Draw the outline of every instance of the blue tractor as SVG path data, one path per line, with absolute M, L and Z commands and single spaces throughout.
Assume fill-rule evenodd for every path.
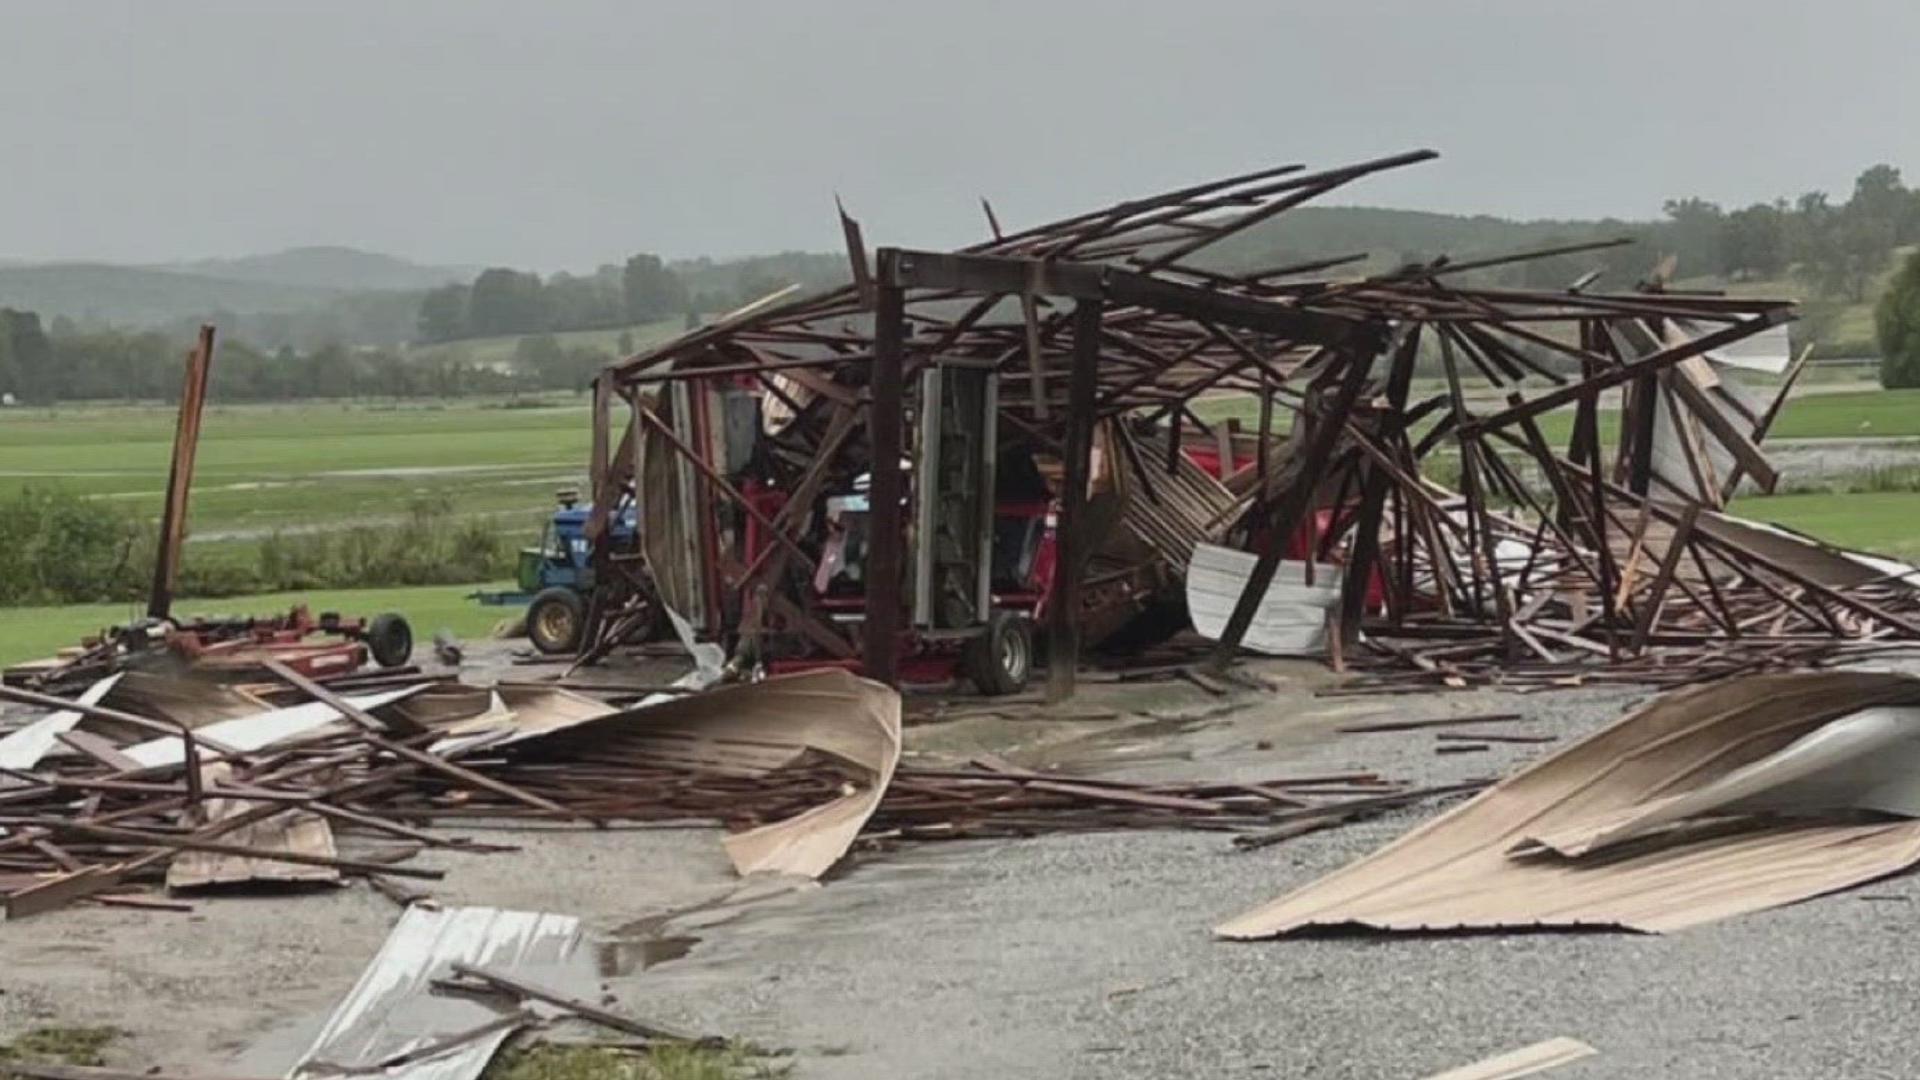
M 594 576 L 586 530 L 593 509 L 579 502 L 577 491 L 567 490 L 559 493 L 559 506 L 547 521 L 539 545 L 521 549 L 517 560 L 516 591 L 475 593 L 472 597 L 488 605 L 528 605 L 526 622 L 528 635 L 536 649 L 545 654 L 571 654 L 578 650 L 586 619 L 587 600 L 593 590 Z M 610 519 L 610 535 L 615 551 L 637 547 L 638 528 L 637 505 L 630 492 L 623 495 Z

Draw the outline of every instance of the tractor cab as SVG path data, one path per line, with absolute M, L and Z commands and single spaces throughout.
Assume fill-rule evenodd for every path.
M 558 492 L 559 505 L 544 523 L 538 544 L 520 549 L 517 561 L 515 590 L 508 592 L 479 591 L 471 597 L 489 605 L 528 604 L 527 631 L 536 648 L 549 655 L 574 652 L 585 624 L 586 598 L 593 588 L 593 572 L 587 530 L 593 507 L 580 502 L 578 491 L 567 489 Z M 637 548 L 639 526 L 637 505 L 632 490 L 623 491 L 608 521 L 609 535 L 616 551 Z
M 565 490 L 558 495 L 560 504 L 545 524 L 538 545 L 520 549 L 517 567 L 517 586 L 526 594 L 535 594 L 547 588 L 562 587 L 584 592 L 591 589 L 590 546 L 586 534 L 593 508 L 579 503 L 577 491 Z M 610 521 L 610 533 L 617 546 L 630 546 L 638 532 L 637 504 L 630 493 L 622 496 Z

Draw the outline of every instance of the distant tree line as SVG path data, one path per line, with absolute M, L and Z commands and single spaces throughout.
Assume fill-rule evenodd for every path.
M 488 268 L 467 284 L 449 284 L 426 293 L 417 303 L 416 340 L 427 343 L 506 335 L 535 335 L 559 331 L 614 328 L 679 316 L 696 319 L 700 313 L 729 309 L 793 283 L 810 288 L 835 285 L 848 278 L 844 256 L 790 253 L 717 263 L 707 258 L 669 264 L 654 254 L 642 253 L 629 257 L 623 265 L 604 265 L 590 275 L 579 276 L 563 272 L 546 276 L 505 267 Z
M 1791 202 L 1783 199 L 1730 211 L 1698 197 L 1668 202 L 1665 207 L 1667 249 L 1694 263 L 1695 272 L 1717 273 L 1731 280 L 1777 277 L 1792 270 L 1821 295 L 1862 302 L 1875 278 L 1888 268 L 1894 248 L 1920 240 L 1920 192 L 1904 186 L 1899 169 L 1880 163 L 1861 172 L 1847 201 L 1836 204 L 1824 191 L 1807 192 Z
M 201 323 L 210 321 L 221 328 L 222 333 L 266 349 L 289 347 L 305 352 L 336 342 L 357 345 L 398 346 L 414 341 L 424 290 L 384 290 L 347 293 L 319 305 L 290 311 L 238 312 L 216 310 L 199 317 L 178 319 L 158 327 L 181 339 L 189 339 Z M 105 328 L 109 323 L 94 321 L 90 328 Z M 57 318 L 50 332 L 60 335 Z
M 301 352 L 287 346 L 267 351 L 225 334 L 220 338 L 210 393 L 224 401 L 260 401 L 356 397 L 446 397 L 544 390 L 581 390 L 600 368 L 616 359 L 607 349 L 564 347 L 549 334 L 522 339 L 509 363 L 485 364 L 462 358 L 384 348 L 357 347 L 329 344 Z M 31 404 L 84 400 L 175 400 L 179 392 L 189 334 L 83 328 L 59 319 L 50 334 L 35 313 L 0 309 L 0 398 Z
M 1731 210 L 1698 196 L 1668 200 L 1662 220 L 1637 222 L 1616 219 L 1525 222 L 1358 207 L 1301 208 L 1222 245 L 1210 258 L 1218 264 L 1241 269 L 1364 251 L 1373 254 L 1368 270 L 1409 262 L 1424 262 L 1443 254 L 1458 259 L 1621 237 L 1637 241 L 1623 247 L 1509 264 L 1476 274 L 1482 282 L 1558 289 L 1594 269 L 1603 270 L 1602 288 L 1626 288 L 1646 278 L 1662 257 L 1675 256 L 1677 279 L 1716 279 L 1733 282 L 1796 276 L 1815 297 L 1857 303 L 1866 299 L 1877 276 L 1888 268 L 1895 248 L 1920 241 L 1920 191 L 1904 186 L 1899 169 L 1880 163 L 1861 172 L 1844 203 L 1819 190 Z

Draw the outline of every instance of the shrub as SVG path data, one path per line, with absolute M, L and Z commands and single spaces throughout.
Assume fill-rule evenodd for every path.
M 0 503 L 0 604 L 28 604 L 115 600 L 137 595 L 152 564 L 150 557 L 136 562 L 138 549 L 152 546 L 137 523 L 121 512 L 57 489 L 25 488 Z
M 1882 357 L 1880 373 L 1882 385 L 1888 388 L 1920 386 L 1920 251 L 1907 258 L 1876 306 L 1875 324 Z
M 275 532 L 253 545 L 190 545 L 185 551 L 176 586 L 178 595 L 207 597 L 317 589 L 470 583 L 512 575 L 512 548 L 481 519 L 459 518 L 445 496 L 418 500 L 401 521 L 317 532 Z M 0 606 L 131 600 L 145 596 L 156 555 L 156 531 L 109 504 L 52 489 L 27 489 L 0 501 Z

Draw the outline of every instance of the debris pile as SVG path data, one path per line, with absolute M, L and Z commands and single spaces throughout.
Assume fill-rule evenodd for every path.
M 1336 276 L 1361 257 L 1246 268 L 1226 241 L 1353 180 L 1434 157 L 1422 150 L 1315 173 L 1291 165 L 1230 177 L 1008 233 L 953 253 L 884 247 L 870 257 L 858 224 L 842 215 L 854 283 L 809 299 L 778 295 L 611 367 L 596 384 L 602 404 L 625 403 L 633 421 L 618 443 L 601 430 L 590 466 L 601 497 L 642 476 L 650 501 L 640 552 L 601 550 L 601 616 L 583 657 L 605 656 L 658 596 L 752 658 L 809 656 L 858 665 L 884 682 L 986 619 L 973 605 L 975 508 L 950 518 L 952 479 L 924 459 L 952 433 L 953 371 L 986 372 L 992 421 L 964 430 L 969 455 L 988 443 L 987 467 L 1058 508 L 1057 574 L 1037 584 L 1056 662 L 1147 617 L 1165 624 L 1210 549 L 1245 558 L 1206 564 L 1221 662 L 1241 646 L 1330 655 L 1337 666 L 1363 668 L 1367 688 L 1618 680 L 1672 684 L 1760 669 L 1838 661 L 1920 637 L 1920 576 L 1732 517 L 1723 508 L 1742 486 L 1771 491 L 1780 477 L 1759 447 L 1802 367 L 1787 354 L 1788 302 L 1673 289 L 1669 264 L 1628 292 L 1594 292 L 1592 274 L 1559 289 L 1492 287 L 1476 274 L 1524 260 L 1576 257 L 1606 241 L 1467 261 L 1441 257 L 1373 274 Z M 855 491 L 866 510 L 863 606 L 854 614 L 819 587 L 839 554 L 821 493 Z M 1754 370 L 1779 380 L 1770 399 L 1742 383 Z M 1070 690 L 1074 674 L 1055 663 L 1051 689 Z M 918 453 L 913 472 L 872 467 Z M 1028 603 L 996 583 L 995 606 Z M 1220 416 L 1238 402 L 1253 429 Z
M 590 824 L 714 820 L 729 827 L 724 845 L 737 871 L 822 876 L 855 844 L 1133 828 L 1196 828 L 1262 835 L 1303 822 L 1330 823 L 1441 793 L 1407 789 L 1367 771 L 1278 778 L 1259 783 L 1149 783 L 1031 771 L 990 756 L 950 765 L 900 765 L 900 697 L 888 688 L 833 669 L 671 696 L 624 709 L 563 689 L 522 684 L 479 687 L 444 679 L 382 675 L 328 686 L 271 661 L 278 683 L 228 686 L 128 672 L 101 680 L 73 701 L 2 687 L 0 697 L 52 710 L 0 738 L 0 901 L 12 919 L 78 901 L 165 908 L 182 904 L 142 888 L 159 883 L 173 893 L 252 882 L 323 884 L 360 876 L 400 899 L 418 897 L 403 881 L 439 879 L 444 871 L 408 861 L 420 853 L 471 854 L 509 849 L 447 830 L 510 819 Z

